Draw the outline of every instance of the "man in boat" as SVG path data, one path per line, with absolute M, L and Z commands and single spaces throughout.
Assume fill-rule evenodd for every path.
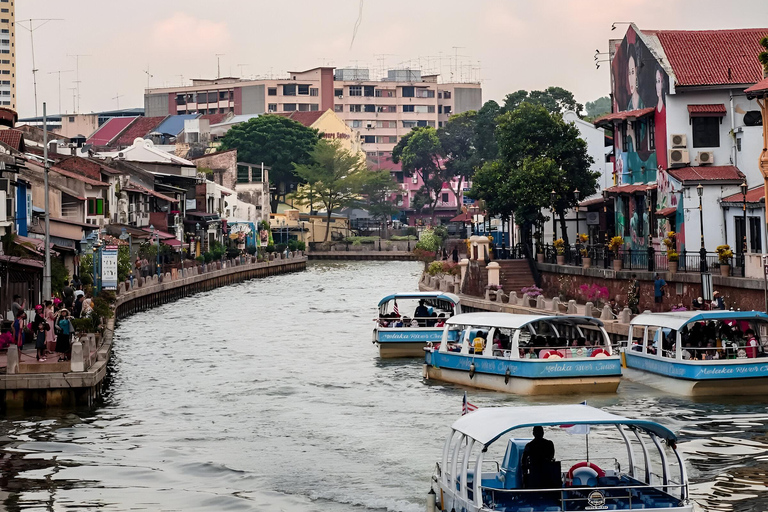
M 425 300 L 421 299 L 414 313 L 414 319 L 417 320 L 420 326 L 426 326 L 426 317 L 429 317 L 429 311 L 425 304 Z
M 559 487 L 562 483 L 554 480 L 559 480 L 559 468 L 556 476 L 551 476 L 551 470 L 555 455 L 555 448 L 553 442 L 544 438 L 544 431 L 542 426 L 538 425 L 533 427 L 533 433 L 534 439 L 525 446 L 522 457 L 522 464 L 524 484 L 525 488 L 536 488 Z

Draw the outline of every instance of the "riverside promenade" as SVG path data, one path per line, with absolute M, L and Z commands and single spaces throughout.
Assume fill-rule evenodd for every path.
M 71 361 L 57 362 L 52 360 L 41 363 L 35 361 L 34 351 L 25 349 L 21 355 L 16 346 L 10 347 L 0 360 L 0 394 L 0 409 L 11 409 L 87 405 L 91 405 L 99 393 L 105 377 L 112 348 L 114 329 L 118 320 L 134 313 L 204 291 L 252 279 L 305 270 L 307 261 L 306 255 L 299 252 L 285 255 L 271 254 L 268 261 L 258 262 L 250 256 L 180 269 L 158 276 L 119 283 L 114 308 L 115 316 L 107 321 L 103 336 L 95 333 L 81 334 L 72 345 Z

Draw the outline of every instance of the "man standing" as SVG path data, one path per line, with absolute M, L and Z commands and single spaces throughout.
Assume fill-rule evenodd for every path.
M 72 308 L 74 301 L 74 290 L 68 281 L 62 291 L 64 299 L 65 308 L 70 309 Z
M 541 488 L 546 487 L 547 473 L 546 467 L 548 463 L 554 461 L 555 451 L 553 442 L 544 438 L 544 431 L 542 426 L 537 425 L 533 427 L 533 433 L 534 439 L 525 446 L 522 457 L 522 464 L 524 484 L 525 488 Z
M 665 290 L 666 282 L 659 274 L 655 274 L 654 291 L 654 295 L 655 301 L 654 308 L 655 312 L 661 312 L 663 308 L 663 301 Z
M 719 291 L 713 291 L 712 309 L 717 310 L 726 310 L 725 305 L 722 296 L 721 296 Z
M 13 296 L 12 313 L 15 320 L 18 316 L 19 311 L 23 311 L 25 308 L 25 300 L 22 300 L 20 296 L 17 294 Z

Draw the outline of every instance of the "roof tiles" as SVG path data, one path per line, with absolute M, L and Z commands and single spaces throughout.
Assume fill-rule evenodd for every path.
M 0 130 L 0 142 L 2 142 L 16 150 L 21 152 L 25 152 L 25 147 L 23 134 L 21 131 L 13 129 L 7 129 L 5 130 Z
M 692 104 L 687 106 L 688 111 L 691 116 L 725 116 L 727 112 L 724 104 Z
M 137 117 L 116 117 L 108 120 L 87 139 L 86 143 L 96 146 L 108 146 L 113 139 L 114 139 L 133 122 L 139 118 Z
M 668 171 L 670 175 L 679 181 L 684 182 L 728 181 L 742 181 L 745 177 L 743 173 L 736 167 L 731 165 L 725 166 L 707 166 L 685 167 L 669 169 Z
M 326 112 L 322 111 L 294 111 L 290 112 L 275 113 L 275 115 L 283 116 L 298 122 L 306 127 L 310 127 Z
M 764 194 L 764 186 L 762 185 L 749 190 L 748 189 L 746 196 L 746 203 L 755 203 L 764 202 L 765 195 Z M 722 202 L 735 203 L 742 203 L 744 199 L 740 191 L 738 193 L 728 196 L 722 199 Z
M 135 139 L 144 137 L 155 129 L 167 116 L 160 116 L 156 117 L 140 117 L 117 138 L 113 143 L 113 145 L 124 146 L 128 146 L 132 145 Z

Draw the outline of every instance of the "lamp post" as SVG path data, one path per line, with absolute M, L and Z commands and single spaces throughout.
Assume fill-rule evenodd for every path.
M 156 249 L 156 273 L 159 277 L 160 273 L 160 258 L 159 237 L 159 233 L 157 234 L 155 233 L 155 229 L 153 225 L 150 226 L 151 237 L 155 237 Z
M 551 211 L 553 223 L 553 244 L 556 239 L 557 239 L 556 232 L 555 206 L 555 202 L 557 197 L 557 192 L 553 189 L 551 192 Z
M 604 267 L 607 268 L 608 264 L 608 254 L 607 250 L 608 244 L 608 220 L 607 215 L 608 193 L 606 189 L 603 189 L 602 193 L 603 197 L 603 209 L 605 228 L 603 232 L 603 243 L 604 247 L 603 251 L 604 259 Z
M 92 249 L 93 253 L 92 264 L 93 262 L 93 281 L 97 294 L 101 292 L 101 285 L 99 277 L 100 253 L 101 243 L 97 240 L 94 244 Z
M 748 186 L 745 179 L 740 186 L 742 194 L 743 223 L 743 236 L 742 259 L 742 277 L 745 277 L 746 257 L 746 253 L 748 252 L 748 248 L 747 229 L 748 229 L 747 222 L 746 195 L 748 190 Z
M 196 237 L 195 246 L 195 257 L 201 256 L 200 255 L 200 224 L 196 222 L 195 227 L 195 239 Z
M 697 188 L 697 192 L 699 200 L 700 224 L 700 272 L 707 272 L 708 269 L 706 259 L 706 252 L 704 239 L 703 220 L 703 213 L 702 202 L 703 190 L 704 188 L 700 182 Z
M 580 234 L 579 225 L 579 207 L 580 191 L 576 188 L 573 193 L 576 203 L 575 207 L 576 219 L 576 235 L 578 241 L 579 239 L 579 232 Z
M 647 212 L 648 212 L 647 223 L 647 228 L 648 232 L 647 234 L 648 242 L 647 240 L 648 262 L 647 267 L 649 272 L 653 272 L 655 269 L 655 251 L 653 247 L 652 240 L 653 212 L 653 199 L 652 197 L 653 189 L 651 185 L 649 185 L 646 190 Z

